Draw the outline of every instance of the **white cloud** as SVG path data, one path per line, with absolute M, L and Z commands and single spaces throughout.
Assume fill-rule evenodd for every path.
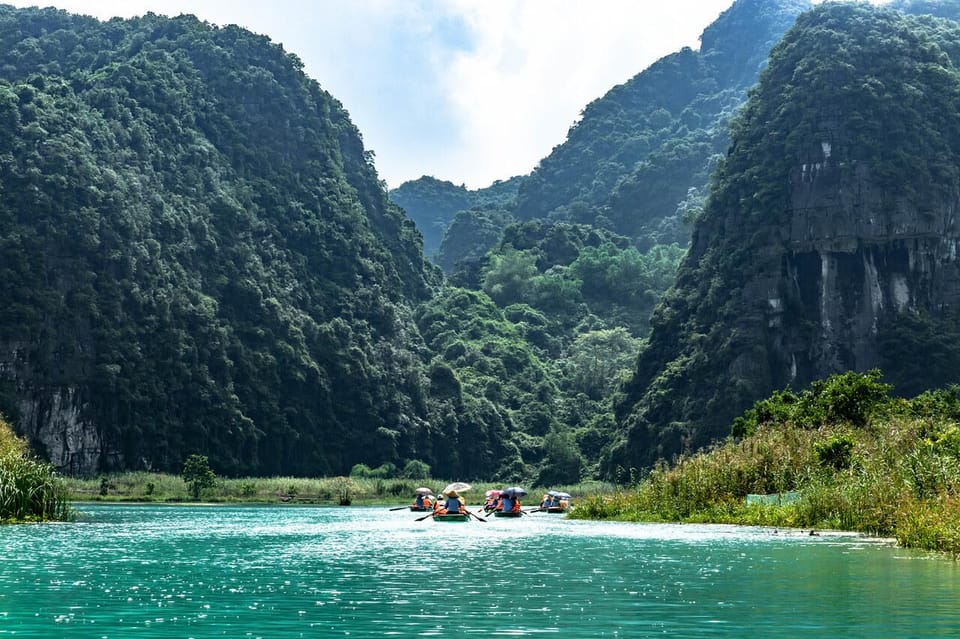
M 453 163 L 444 168 L 452 174 L 463 176 L 469 186 L 484 186 L 497 179 L 528 172 L 562 140 L 582 109 L 615 85 L 623 83 L 661 57 L 686 46 L 697 47 L 701 31 L 732 3 L 728 0 L 675 0 L 671 3 L 626 1 L 478 2 L 463 0 L 457 4 L 477 37 L 475 50 L 459 54 L 440 79 L 460 116 L 461 132 L 458 148 L 453 151 Z

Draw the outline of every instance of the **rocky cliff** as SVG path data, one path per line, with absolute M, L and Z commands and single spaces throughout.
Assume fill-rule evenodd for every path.
M 801 387 L 833 373 L 883 366 L 895 378 L 902 364 L 887 355 L 881 336 L 905 317 L 921 315 L 946 320 L 960 302 L 960 224 L 960 108 L 960 33 L 957 23 L 864 6 L 828 3 L 802 16 L 771 55 L 770 65 L 733 128 L 731 148 L 717 173 L 705 213 L 696 225 L 691 249 L 678 274 L 678 282 L 655 314 L 653 332 L 617 410 L 625 435 L 612 449 L 605 468 L 611 474 L 705 445 L 729 432 L 730 422 L 751 403 L 786 385 Z

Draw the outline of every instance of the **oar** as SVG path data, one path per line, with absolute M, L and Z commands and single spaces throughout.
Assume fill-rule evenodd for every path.
M 400 507 L 390 508 L 389 511 L 394 511 L 401 510 L 409 508 L 409 506 L 402 506 Z
M 433 512 L 429 513 L 429 514 L 414 520 L 418 522 L 426 519 L 430 517 L 433 517 L 435 513 Z
M 539 507 L 537 508 L 536 508 L 524 511 L 520 511 L 524 513 L 522 514 L 526 514 L 543 511 L 544 509 Z
M 486 523 L 487 521 L 486 519 L 482 518 L 470 511 L 466 511 L 476 519 L 481 522 Z

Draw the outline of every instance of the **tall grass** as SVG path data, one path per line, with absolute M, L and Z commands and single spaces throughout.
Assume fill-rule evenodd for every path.
M 842 424 L 811 428 L 788 424 L 765 425 L 749 438 L 738 441 L 732 439 L 700 455 L 682 458 L 673 465 L 658 465 L 644 480 L 627 490 L 587 498 L 572 515 L 577 518 L 640 521 L 708 522 L 846 530 L 896 538 L 901 545 L 960 554 L 960 458 L 938 434 L 951 433 L 954 425 L 895 415 L 860 428 Z M 797 500 L 777 505 L 747 505 L 747 494 L 800 493 Z M 850 459 L 839 467 L 832 466 L 825 451 L 846 448 L 835 446 L 835 442 L 849 442 Z
M 65 487 L 51 465 L 39 461 L 31 457 L 26 442 L 15 436 L 11 427 L 0 418 L 0 523 L 66 519 L 69 513 Z

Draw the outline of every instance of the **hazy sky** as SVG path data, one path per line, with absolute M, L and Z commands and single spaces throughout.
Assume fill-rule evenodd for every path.
M 365 146 L 375 152 L 378 172 L 391 188 L 426 174 L 476 189 L 515 175 L 527 173 L 559 143 L 587 104 L 632 77 L 660 58 L 685 46 L 697 48 L 699 35 L 733 0 L 262 0 L 51 0 L 38 3 L 101 18 L 137 16 L 149 11 L 172 16 L 187 12 L 216 25 L 236 24 L 271 38 L 303 61 L 307 73 L 343 104 L 364 136 Z M 3 0 L 17 6 L 38 5 L 37 1 Z

